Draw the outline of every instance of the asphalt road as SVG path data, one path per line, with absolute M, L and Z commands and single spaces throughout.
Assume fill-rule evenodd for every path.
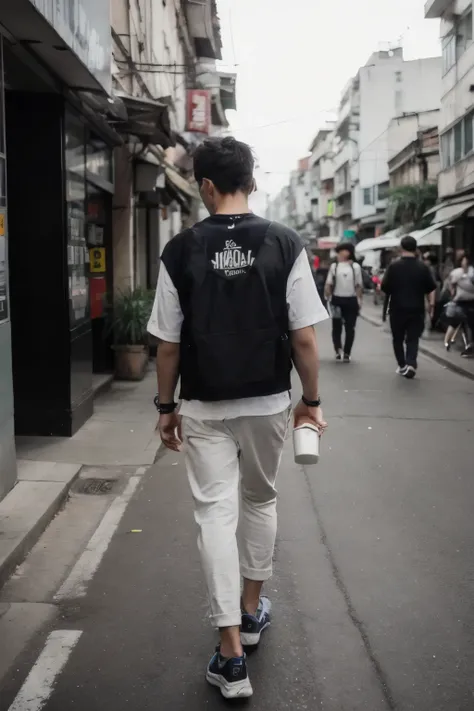
M 280 480 L 280 525 L 275 560 L 276 574 L 266 589 L 274 603 L 274 621 L 260 649 L 248 660 L 255 694 L 249 705 L 261 711 L 306 710 L 347 711 L 472 711 L 474 707 L 474 384 L 422 357 L 418 380 L 407 381 L 397 377 L 388 337 L 374 326 L 360 322 L 352 365 L 333 363 L 327 326 L 321 327 L 322 359 L 321 391 L 330 428 L 324 439 L 320 464 L 304 472 L 292 462 L 291 440 L 286 444 Z M 146 474 L 127 509 L 84 598 L 63 601 L 53 629 L 82 632 L 44 707 L 45 711 L 131 711 L 211 711 L 226 707 L 218 692 L 204 684 L 204 669 L 217 638 L 207 622 L 207 605 L 196 547 L 192 507 L 181 459 L 169 452 Z M 44 646 L 49 629 L 40 634 L 19 658 L 0 695 L 0 711 L 7 711 Z

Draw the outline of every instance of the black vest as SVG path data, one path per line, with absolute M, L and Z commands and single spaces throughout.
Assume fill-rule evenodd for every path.
M 179 234 L 166 245 L 161 258 L 177 290 L 184 318 L 181 335 L 180 370 L 182 398 L 186 400 L 218 401 L 275 394 L 290 389 L 291 355 L 286 294 L 288 276 L 303 247 L 298 234 L 283 226 L 250 214 L 239 216 L 215 215 Z

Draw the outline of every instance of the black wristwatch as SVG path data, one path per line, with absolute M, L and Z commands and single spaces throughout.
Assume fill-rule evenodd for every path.
M 177 407 L 177 403 L 173 402 L 169 403 L 161 403 L 159 399 L 159 395 L 157 394 L 154 399 L 154 403 L 156 407 L 160 414 L 171 414 L 175 411 Z
M 302 402 L 308 407 L 320 407 L 321 405 L 321 399 L 319 396 L 317 400 L 308 400 L 303 394 L 302 398 Z

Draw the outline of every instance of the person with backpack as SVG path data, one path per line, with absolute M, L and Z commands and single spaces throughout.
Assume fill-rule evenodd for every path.
M 355 254 L 354 245 L 349 242 L 342 242 L 336 247 L 337 261 L 331 265 L 326 282 L 326 295 L 330 303 L 330 311 L 332 319 L 332 337 L 337 361 L 350 362 L 352 349 L 355 337 L 355 328 L 362 302 L 363 290 L 363 277 L 361 267 L 355 260 Z M 343 326 L 345 330 L 345 337 L 344 348 L 342 344 L 342 338 Z
M 318 385 L 319 363 L 315 325 L 328 317 L 319 298 L 306 252 L 299 236 L 290 229 L 252 214 L 247 201 L 254 188 L 252 149 L 231 137 L 208 139 L 194 153 L 194 174 L 210 217 L 174 237 L 163 249 L 154 308 L 147 329 L 160 340 L 157 355 L 159 429 L 164 446 L 176 452 L 184 445 L 186 467 L 195 506 L 195 517 L 199 530 L 198 543 L 210 601 L 211 623 L 219 629 L 220 643 L 207 668 L 206 679 L 227 698 L 248 698 L 252 693 L 243 646 L 258 644 L 265 628 L 270 624 L 271 603 L 261 594 L 263 583 L 271 577 L 277 522 L 275 484 L 291 413 L 291 370 L 293 362 L 301 380 L 302 396 L 294 412 L 294 425 L 312 423 L 322 432 L 325 428 Z M 174 395 L 179 378 L 181 390 L 179 415 Z M 237 536 L 240 509 L 239 547 Z

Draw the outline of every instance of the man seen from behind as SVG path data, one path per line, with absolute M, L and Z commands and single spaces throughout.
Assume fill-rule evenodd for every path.
M 247 201 L 254 187 L 254 160 L 249 146 L 230 137 L 206 140 L 195 152 L 194 173 L 210 217 L 177 235 L 166 246 L 162 255 L 154 309 L 148 330 L 160 339 L 157 357 L 159 426 L 163 443 L 171 450 L 179 450 L 182 439 L 199 532 L 198 544 L 209 597 L 212 626 L 219 629 L 220 643 L 207 668 L 206 679 L 227 698 L 249 697 L 252 693 L 243 646 L 258 644 L 263 631 L 270 623 L 271 602 L 261 595 L 263 583 L 270 578 L 277 523 L 275 483 L 290 418 L 290 372 L 293 361 L 302 383 L 302 398 L 295 410 L 295 423 L 312 422 L 322 431 L 326 426 L 322 414 L 318 383 L 319 359 L 314 325 L 328 317 L 319 299 L 306 252 L 298 235 L 288 228 L 253 215 Z M 180 378 L 180 403 L 179 417 L 174 394 Z
M 435 305 L 436 283 L 428 266 L 417 258 L 417 241 L 412 237 L 408 235 L 401 240 L 401 257 L 390 264 L 384 276 L 381 289 L 390 299 L 389 305 L 390 321 L 392 333 L 394 353 L 398 364 L 397 373 L 408 379 L 412 379 L 416 376 L 419 341 L 424 330 L 426 301 L 428 300 L 430 316 L 433 316 Z

